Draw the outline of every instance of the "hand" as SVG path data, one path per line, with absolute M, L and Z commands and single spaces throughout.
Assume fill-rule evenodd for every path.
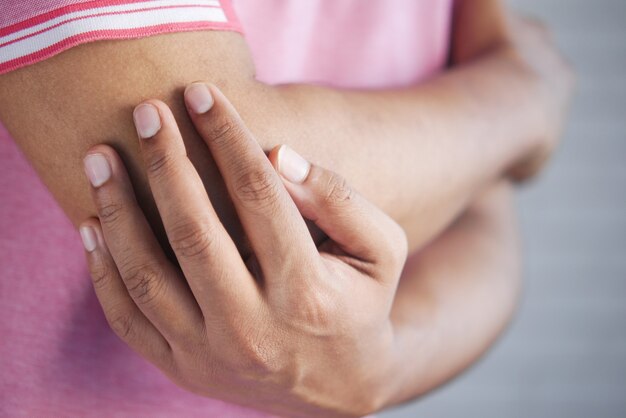
M 536 119 L 543 133 L 535 150 L 509 172 L 514 180 L 525 180 L 537 174 L 549 159 L 556 148 L 558 144 L 565 119 L 573 93 L 575 77 L 571 67 L 559 53 L 555 46 L 549 30 L 540 22 L 534 19 L 511 15 L 509 21 L 510 42 L 516 58 L 534 79 L 536 88 L 531 93 L 542 100 L 534 100 L 541 105 L 532 107 L 536 114 Z
M 268 159 L 225 97 L 214 86 L 196 83 L 187 88 L 185 99 L 190 116 L 214 157 L 255 254 L 244 261 L 214 211 L 202 183 L 189 159 L 172 113 L 163 102 L 151 100 L 137 107 L 134 113 L 144 165 L 160 215 L 181 270 L 168 261 L 140 209 L 120 158 L 110 147 L 99 145 L 90 150 L 84 161 L 99 219 L 87 220 L 80 228 L 96 292 L 110 325 L 119 337 L 181 386 L 196 393 L 291 416 L 354 416 L 368 414 L 382 405 L 384 380 L 390 375 L 395 334 L 389 317 L 394 295 L 406 256 L 406 238 L 402 229 L 386 215 L 351 189 L 339 176 L 310 163 L 285 146 L 274 148 Z M 330 237 L 318 249 L 313 241 L 302 217 L 312 221 Z

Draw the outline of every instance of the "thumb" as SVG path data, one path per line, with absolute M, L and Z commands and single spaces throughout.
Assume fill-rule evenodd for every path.
M 343 251 L 356 258 L 373 264 L 401 269 L 406 259 L 407 251 L 406 237 L 402 228 L 386 214 L 359 194 L 339 175 L 331 171 L 310 163 L 293 150 L 284 144 L 273 149 L 269 157 L 272 163 L 280 175 L 287 189 L 303 217 L 312 221 L 336 243 Z

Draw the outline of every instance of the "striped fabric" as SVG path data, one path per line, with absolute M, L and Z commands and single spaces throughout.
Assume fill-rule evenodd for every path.
M 61 5 L 48 10 L 42 9 L 42 0 L 1 0 L 0 5 L 0 74 L 43 60 L 78 44 L 96 40 L 134 38 L 169 32 L 214 29 L 242 31 L 230 6 L 229 0 L 128 0 L 56 1 L 51 3 Z

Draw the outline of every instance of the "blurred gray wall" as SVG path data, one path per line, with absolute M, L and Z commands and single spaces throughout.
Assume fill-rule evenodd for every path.
M 542 418 L 626 418 L 626 0 L 509 0 L 513 8 L 542 18 L 553 29 L 557 42 L 576 68 L 579 79 L 578 92 L 562 147 L 551 166 L 539 182 L 521 191 L 518 201 L 525 248 L 525 292 L 519 313 L 508 333 L 478 365 L 449 385 L 415 403 L 380 414 L 381 418 L 419 417 Z

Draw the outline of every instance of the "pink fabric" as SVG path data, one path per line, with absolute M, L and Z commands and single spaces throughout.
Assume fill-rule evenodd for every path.
M 211 29 L 240 31 L 239 22 L 231 12 L 229 0 L 224 0 L 221 5 L 218 0 L 133 0 L 61 1 L 41 0 L 35 8 L 31 2 L 10 0 L 4 7 L 6 11 L 0 17 L 0 74 L 20 68 L 53 56 L 65 50 L 82 43 L 99 40 L 136 38 L 175 31 L 187 31 Z M 39 12 L 33 16 L 33 11 Z
M 347 88 L 354 87 L 364 88 L 397 87 L 413 84 L 434 73 L 444 65 L 448 52 L 451 0 L 305 0 L 266 0 L 262 1 L 234 0 L 234 4 L 252 50 L 259 78 L 270 83 L 284 83 L 293 82 L 318 83 Z
M 0 416 L 128 416 L 139 417 L 204 416 L 256 417 L 265 415 L 250 410 L 189 394 L 172 384 L 154 367 L 136 355 L 112 334 L 106 323 L 92 289 L 78 235 L 19 151 L 6 131 L 0 125 Z M 430 76 L 444 65 L 447 50 L 451 0 L 265 0 L 236 0 L 234 4 L 253 52 L 260 79 L 271 83 L 312 82 L 344 87 L 374 88 L 409 85 Z M 5 1 L 0 8 L 2 19 L 33 15 L 32 2 L 14 1 L 5 16 Z M 56 6 L 77 1 L 39 0 L 36 4 L 44 11 Z

